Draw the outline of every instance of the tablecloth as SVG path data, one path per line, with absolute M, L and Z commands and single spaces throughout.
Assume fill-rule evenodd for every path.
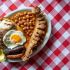
M 16 9 L 27 7 L 36 7 L 36 6 L 40 7 L 42 11 L 46 13 L 49 18 L 50 18 L 52 26 L 52 30 L 50 38 L 45 47 L 37 54 L 33 57 L 25 64 L 24 63 L 24 62 L 15 63 L 5 62 L 0 63 L 0 70 L 70 70 L 70 0 L 0 0 L 0 17 L 2 17 L 9 13 L 10 12 L 15 10 Z

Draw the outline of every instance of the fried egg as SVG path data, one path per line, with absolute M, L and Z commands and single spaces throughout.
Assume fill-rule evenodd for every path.
M 3 40 L 4 44 L 9 48 L 12 49 L 18 46 L 22 45 L 26 42 L 26 38 L 22 32 L 20 31 L 15 30 L 11 30 L 9 31 L 4 35 Z

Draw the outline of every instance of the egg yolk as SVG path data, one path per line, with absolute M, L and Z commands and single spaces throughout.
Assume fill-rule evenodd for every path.
M 15 43 L 19 43 L 21 41 L 21 37 L 19 35 L 13 34 L 15 35 L 11 35 L 11 41 L 13 41 Z

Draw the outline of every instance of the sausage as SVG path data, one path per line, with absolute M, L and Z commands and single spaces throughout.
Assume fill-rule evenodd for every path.
M 6 58 L 13 59 L 21 58 L 25 51 L 25 48 L 23 47 L 19 47 L 21 48 L 17 48 L 13 50 L 9 50 L 7 51 L 6 49 L 7 53 L 6 54 Z M 22 54 L 22 52 L 23 52 L 23 53 Z
M 17 59 L 22 57 L 23 55 L 23 53 L 19 53 L 21 54 L 11 55 L 10 55 L 5 56 L 9 59 Z

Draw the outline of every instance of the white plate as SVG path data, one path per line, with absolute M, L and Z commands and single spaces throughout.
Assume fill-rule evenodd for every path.
M 37 54 L 39 51 L 43 49 L 43 48 L 46 44 L 50 36 L 51 32 L 51 23 L 49 18 L 46 13 L 44 13 L 48 23 L 48 31 L 47 31 L 44 39 L 43 42 L 39 47 L 38 45 L 37 51 L 34 52 L 30 57 L 30 58 Z M 18 12 L 18 11 L 31 10 L 33 9 L 29 7 L 28 8 L 18 9 L 14 11 L 11 12 L 4 17 L 7 17 L 13 14 L 14 13 Z M 9 62 L 21 62 L 23 60 L 20 59 L 18 60 L 14 59 L 16 60 L 12 60 L 8 59 Z

